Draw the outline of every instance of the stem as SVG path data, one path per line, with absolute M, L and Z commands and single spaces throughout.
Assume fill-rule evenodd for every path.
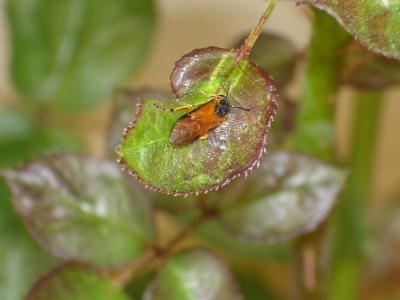
M 188 226 L 181 231 L 176 234 L 171 240 L 167 242 L 165 246 L 154 246 L 142 256 L 122 268 L 108 273 L 109 277 L 111 277 L 113 282 L 119 286 L 123 286 L 132 276 L 135 271 L 144 266 L 148 264 L 154 260 L 159 258 L 163 258 L 171 254 L 176 246 L 184 240 L 195 230 L 206 221 L 214 217 L 218 214 L 218 210 L 214 207 L 209 207 L 204 204 L 201 197 L 199 197 L 198 206 L 200 210 L 199 216 L 192 221 Z
M 300 104 L 299 111 L 296 122 L 295 149 L 329 161 L 334 161 L 334 128 L 335 111 L 334 100 L 339 88 L 339 73 L 341 68 L 340 51 L 349 39 L 349 36 L 333 18 L 321 11 L 314 9 L 313 32 L 309 48 L 305 76 L 305 88 L 303 98 Z M 318 230 L 296 240 L 293 254 L 294 262 L 293 277 L 295 281 L 293 285 L 295 288 L 294 299 L 326 299 L 327 274 L 328 262 L 323 262 L 324 246 L 328 237 L 323 234 L 326 230 L 320 227 Z
M 330 160 L 334 160 L 334 135 L 335 97 L 338 91 L 339 81 L 339 75 L 341 63 L 339 50 L 345 45 L 349 38 L 349 36 L 334 19 L 323 12 L 318 10 L 314 10 L 313 34 L 311 39 L 305 74 L 305 89 L 302 101 L 300 104 L 298 116 L 296 123 L 296 149 L 302 151 L 312 154 L 322 159 Z
M 371 186 L 373 178 L 373 167 L 378 134 L 381 107 L 383 102 L 381 92 L 360 92 L 356 100 L 356 106 L 354 118 L 354 126 L 352 136 L 352 149 L 350 167 L 350 175 L 346 187 L 338 204 L 337 210 L 334 221 L 337 232 L 335 236 L 335 268 L 332 291 L 332 299 L 356 299 L 359 287 L 359 280 L 364 252 L 364 248 L 366 240 L 365 208 L 370 199 Z
M 266 7 L 263 14 L 255 25 L 239 50 L 239 59 L 249 56 L 250 52 L 254 45 L 262 30 L 262 28 L 264 24 L 267 20 L 271 14 L 277 2 L 277 0 L 268 0 Z

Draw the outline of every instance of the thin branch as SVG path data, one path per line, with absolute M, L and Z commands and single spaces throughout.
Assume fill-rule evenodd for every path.
M 250 52 L 254 45 L 262 30 L 262 28 L 264 24 L 267 20 L 271 14 L 277 2 L 277 0 L 268 0 L 267 5 L 262 16 L 260 18 L 256 24 L 253 28 L 249 35 L 240 48 L 239 53 L 239 59 L 249 56 Z
M 171 240 L 167 242 L 165 246 L 154 245 L 147 252 L 137 259 L 136 259 L 122 268 L 118 270 L 106 272 L 106 273 L 112 280 L 116 285 L 122 286 L 131 278 L 135 271 L 147 265 L 151 262 L 159 258 L 163 258 L 171 254 L 176 246 L 183 241 L 194 231 L 201 225 L 206 221 L 211 218 L 216 217 L 218 213 L 218 209 L 215 207 L 209 207 L 204 203 L 202 198 L 199 198 L 197 205 L 200 209 L 200 214 L 185 228 L 181 231 L 176 234 Z

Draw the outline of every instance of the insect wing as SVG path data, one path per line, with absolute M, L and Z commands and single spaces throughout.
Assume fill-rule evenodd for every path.
M 216 100 L 211 100 L 191 111 L 180 118 L 175 124 L 171 132 L 170 137 L 170 142 L 175 145 L 182 145 L 187 144 L 206 134 L 209 130 L 213 128 L 221 122 L 222 118 L 215 114 Z

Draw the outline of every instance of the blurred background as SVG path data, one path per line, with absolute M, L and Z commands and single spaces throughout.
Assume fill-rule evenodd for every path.
M 251 29 L 264 9 L 265 1 L 257 0 L 204 0 L 200 1 L 168 0 L 156 0 L 156 26 L 146 58 L 135 76 L 124 81 L 121 85 L 131 88 L 152 88 L 164 90 L 169 88 L 169 75 L 176 60 L 193 49 L 214 46 L 229 48 Z M 371 199 L 366 210 L 367 217 L 371 225 L 379 221 L 400 201 L 400 140 L 398 130 L 400 126 L 400 100 L 400 87 L 395 85 L 385 91 L 378 136 L 377 149 L 373 164 L 374 173 L 373 183 L 370 188 Z M 109 99 L 85 112 L 71 112 L 55 113 L 57 123 L 71 129 L 74 135 L 80 136 L 85 151 L 100 157 L 106 157 L 106 136 L 112 112 L 111 94 Z M 280 1 L 264 28 L 265 31 L 281 35 L 292 41 L 297 50 L 305 56 L 311 33 L 312 11 L 306 7 L 296 7 L 293 1 Z M 337 99 L 338 109 L 336 120 L 337 155 L 343 160 L 349 157 L 354 103 L 354 89 L 343 86 Z M 6 17 L 3 0 L 0 7 L 0 103 L 16 103 L 19 96 L 12 83 L 9 70 L 11 50 L 10 45 L 10 29 Z M 287 296 L 287 284 L 284 280 L 287 274 L 279 275 L 281 265 L 272 263 L 265 271 L 265 279 L 283 299 Z M 286 90 L 291 99 L 297 100 L 301 98 L 302 92 L 305 59 L 302 59 L 297 66 L 294 79 Z M 359 299 L 400 299 L 398 298 L 385 298 L 382 291 L 372 292 L 368 291 Z M 393 285 L 400 284 L 400 277 L 389 277 Z M 395 224 L 391 231 L 400 234 L 400 224 Z M 400 251 L 400 244 L 395 244 L 398 248 Z

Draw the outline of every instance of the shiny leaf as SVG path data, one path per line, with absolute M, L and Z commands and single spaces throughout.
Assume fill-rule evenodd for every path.
M 118 150 L 121 164 L 128 169 L 129 173 L 152 189 L 174 195 L 187 195 L 216 190 L 226 185 L 233 179 L 244 174 L 248 174 L 260 161 L 265 148 L 268 130 L 275 113 L 277 97 L 276 90 L 267 74 L 246 58 L 238 59 L 238 52 L 217 48 L 206 48 L 192 51 L 177 62 L 171 76 L 172 91 L 177 95 L 177 100 L 163 101 L 149 99 L 138 102 L 136 116 L 125 133 L 124 138 Z M 171 108 L 184 104 L 196 105 L 210 99 L 212 94 L 227 94 L 232 105 L 248 108 L 250 112 L 237 109 L 232 109 L 221 124 L 209 132 L 209 137 L 181 146 L 172 145 L 168 139 L 175 122 L 188 111 L 169 112 Z
M 11 32 L 11 39 L 13 47 L 11 69 L 12 78 L 17 87 L 22 94 L 36 103 L 44 103 L 56 106 L 62 109 L 87 109 L 103 100 L 111 94 L 112 89 L 124 79 L 136 72 L 148 51 L 149 42 L 152 35 L 154 18 L 154 6 L 152 0 L 117 0 L 113 1 L 103 0 L 66 0 L 62 1 L 42 0 L 7 0 L 7 11 Z
M 389 57 L 400 59 L 400 41 L 399 37 L 400 19 L 400 0 L 297 0 L 297 3 L 306 3 L 311 4 L 328 12 L 334 16 L 344 27 L 364 45 L 371 50 Z
M 203 250 L 196 250 L 188 252 L 182 253 L 168 259 L 165 265 L 161 268 L 157 277 L 149 286 L 144 296 L 144 300 L 197 300 L 201 299 L 214 300 L 237 300 L 242 299 L 233 280 L 232 276 L 229 272 L 225 264 L 216 257 Z
M 56 255 L 61 257 L 83 261 L 103 266 L 113 266 L 122 264 L 139 256 L 152 240 L 154 236 L 152 220 L 148 205 L 135 189 L 124 181 L 124 176 L 119 172 L 118 167 L 111 162 L 73 155 L 54 155 L 31 163 L 18 170 L 6 170 L 5 175 L 11 188 L 16 209 L 27 225 L 33 235 L 41 245 Z
M 246 180 L 239 181 L 231 195 L 221 205 L 221 224 L 236 236 L 244 239 L 270 243 L 287 239 L 303 233 L 311 231 L 327 217 L 335 202 L 337 194 L 342 188 L 346 176 L 344 172 L 313 158 L 304 155 L 287 152 L 276 152 L 268 156 L 258 171 Z
M 122 89 L 116 91 L 114 96 L 112 117 L 111 118 L 108 125 L 107 140 L 107 149 L 109 157 L 114 158 L 116 155 L 115 150 L 121 141 L 121 133 L 129 122 L 130 122 L 135 114 L 136 109 L 136 105 L 140 98 L 144 99 L 148 98 L 167 99 L 168 95 L 164 92 L 156 90 L 144 89 L 134 90 Z
M 94 269 L 79 264 L 67 263 L 54 269 L 39 280 L 31 290 L 25 300 L 47 300 L 51 299 L 58 300 L 115 300 L 128 300 L 129 298 L 116 286 L 108 279 L 104 277 Z

